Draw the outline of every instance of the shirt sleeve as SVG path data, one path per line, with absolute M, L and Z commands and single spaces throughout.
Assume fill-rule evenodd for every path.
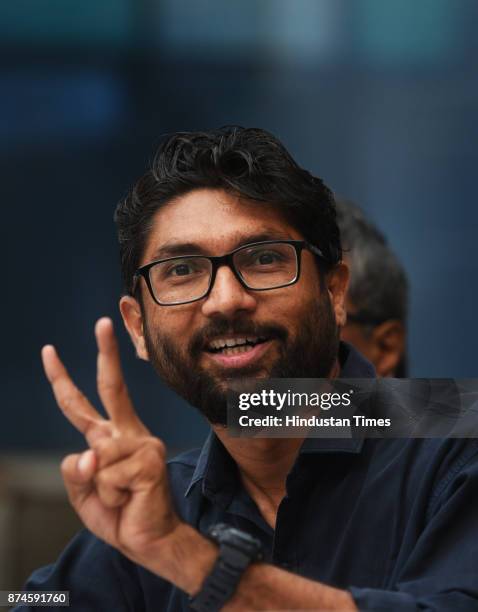
M 31 575 L 23 588 L 28 591 L 39 590 L 54 590 L 69 591 L 70 611 L 75 612 L 104 612 L 110 610 L 120 612 L 133 610 L 140 612 L 144 609 L 144 601 L 137 574 L 137 567 L 117 551 L 94 536 L 85 529 L 75 537 L 59 557 L 56 563 L 37 570 Z M 21 606 L 14 608 L 14 612 L 39 610 L 37 607 Z M 52 607 L 52 611 L 60 608 Z M 43 606 L 43 610 L 49 609 Z
M 476 455 L 448 477 L 437 495 L 432 496 L 424 529 L 417 538 L 414 548 L 391 583 L 389 590 L 350 587 L 349 590 L 359 610 L 406 612 L 478 612 L 478 459 Z

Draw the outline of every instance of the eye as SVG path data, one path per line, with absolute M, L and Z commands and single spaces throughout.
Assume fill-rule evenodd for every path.
M 186 276 L 193 273 L 194 271 L 191 265 L 186 263 L 182 263 L 173 266 L 169 269 L 168 274 L 171 276 Z
M 283 256 L 278 252 L 271 250 L 262 250 L 251 253 L 251 262 L 255 265 L 271 265 L 283 261 Z
M 263 252 L 258 255 L 257 258 L 258 263 L 263 264 L 270 264 L 280 260 L 280 256 L 276 253 L 270 252 Z
M 195 278 L 208 272 L 208 261 L 201 258 L 187 259 L 189 258 L 182 258 L 177 260 L 173 260 L 159 264 L 154 270 L 157 279 L 163 282 L 166 281 L 184 281 Z

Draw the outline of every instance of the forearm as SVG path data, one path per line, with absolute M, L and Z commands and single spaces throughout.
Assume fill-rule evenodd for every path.
M 301 577 L 266 563 L 254 563 L 245 572 L 232 599 L 223 607 L 224 612 L 232 612 L 248 610 L 265 610 L 272 609 L 303 610 L 312 609 L 316 610 L 349 612 L 357 610 L 350 593 Z M 218 547 L 189 525 L 183 523 L 170 538 L 155 545 L 145 558 L 136 560 L 148 569 L 162 576 L 193 597 L 201 590 L 202 584 L 213 568 L 219 553 Z
M 223 612 L 237 612 L 246 610 L 313 610 L 351 612 L 357 610 L 350 593 L 326 585 L 291 573 L 274 566 L 262 563 L 255 563 L 245 572 L 233 597 L 223 609 Z

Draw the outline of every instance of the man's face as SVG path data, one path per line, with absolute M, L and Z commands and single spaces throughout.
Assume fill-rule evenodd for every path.
M 276 377 L 327 377 L 337 359 L 338 337 L 336 321 L 343 322 L 343 297 L 347 273 L 331 273 L 321 288 L 318 269 L 313 254 L 303 250 L 300 280 L 291 286 L 265 291 L 254 291 L 244 288 L 226 265 L 218 269 L 214 285 L 207 297 L 192 303 L 172 306 L 159 306 L 153 301 L 143 281 L 141 286 L 143 305 L 141 310 L 133 298 L 123 298 L 121 305 L 122 314 L 140 357 L 150 360 L 161 377 L 190 403 L 198 407 L 210 422 L 224 424 L 226 419 L 225 402 L 228 378 L 245 377 L 263 378 Z M 248 201 L 220 190 L 203 189 L 191 192 L 166 204 L 155 215 L 141 264 L 179 254 L 189 254 L 222 255 L 246 244 L 263 240 L 304 239 L 271 205 Z M 216 348 L 226 340 L 230 344 L 248 340 L 247 346 Z

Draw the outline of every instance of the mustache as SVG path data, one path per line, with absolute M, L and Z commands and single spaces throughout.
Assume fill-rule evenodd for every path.
M 268 339 L 275 339 L 283 341 L 287 340 L 289 334 L 286 328 L 276 324 L 262 323 L 258 323 L 248 320 L 239 320 L 233 321 L 225 319 L 217 319 L 207 325 L 193 336 L 190 343 L 190 354 L 197 357 L 215 337 L 228 335 L 235 336 L 256 336 L 265 337 Z

